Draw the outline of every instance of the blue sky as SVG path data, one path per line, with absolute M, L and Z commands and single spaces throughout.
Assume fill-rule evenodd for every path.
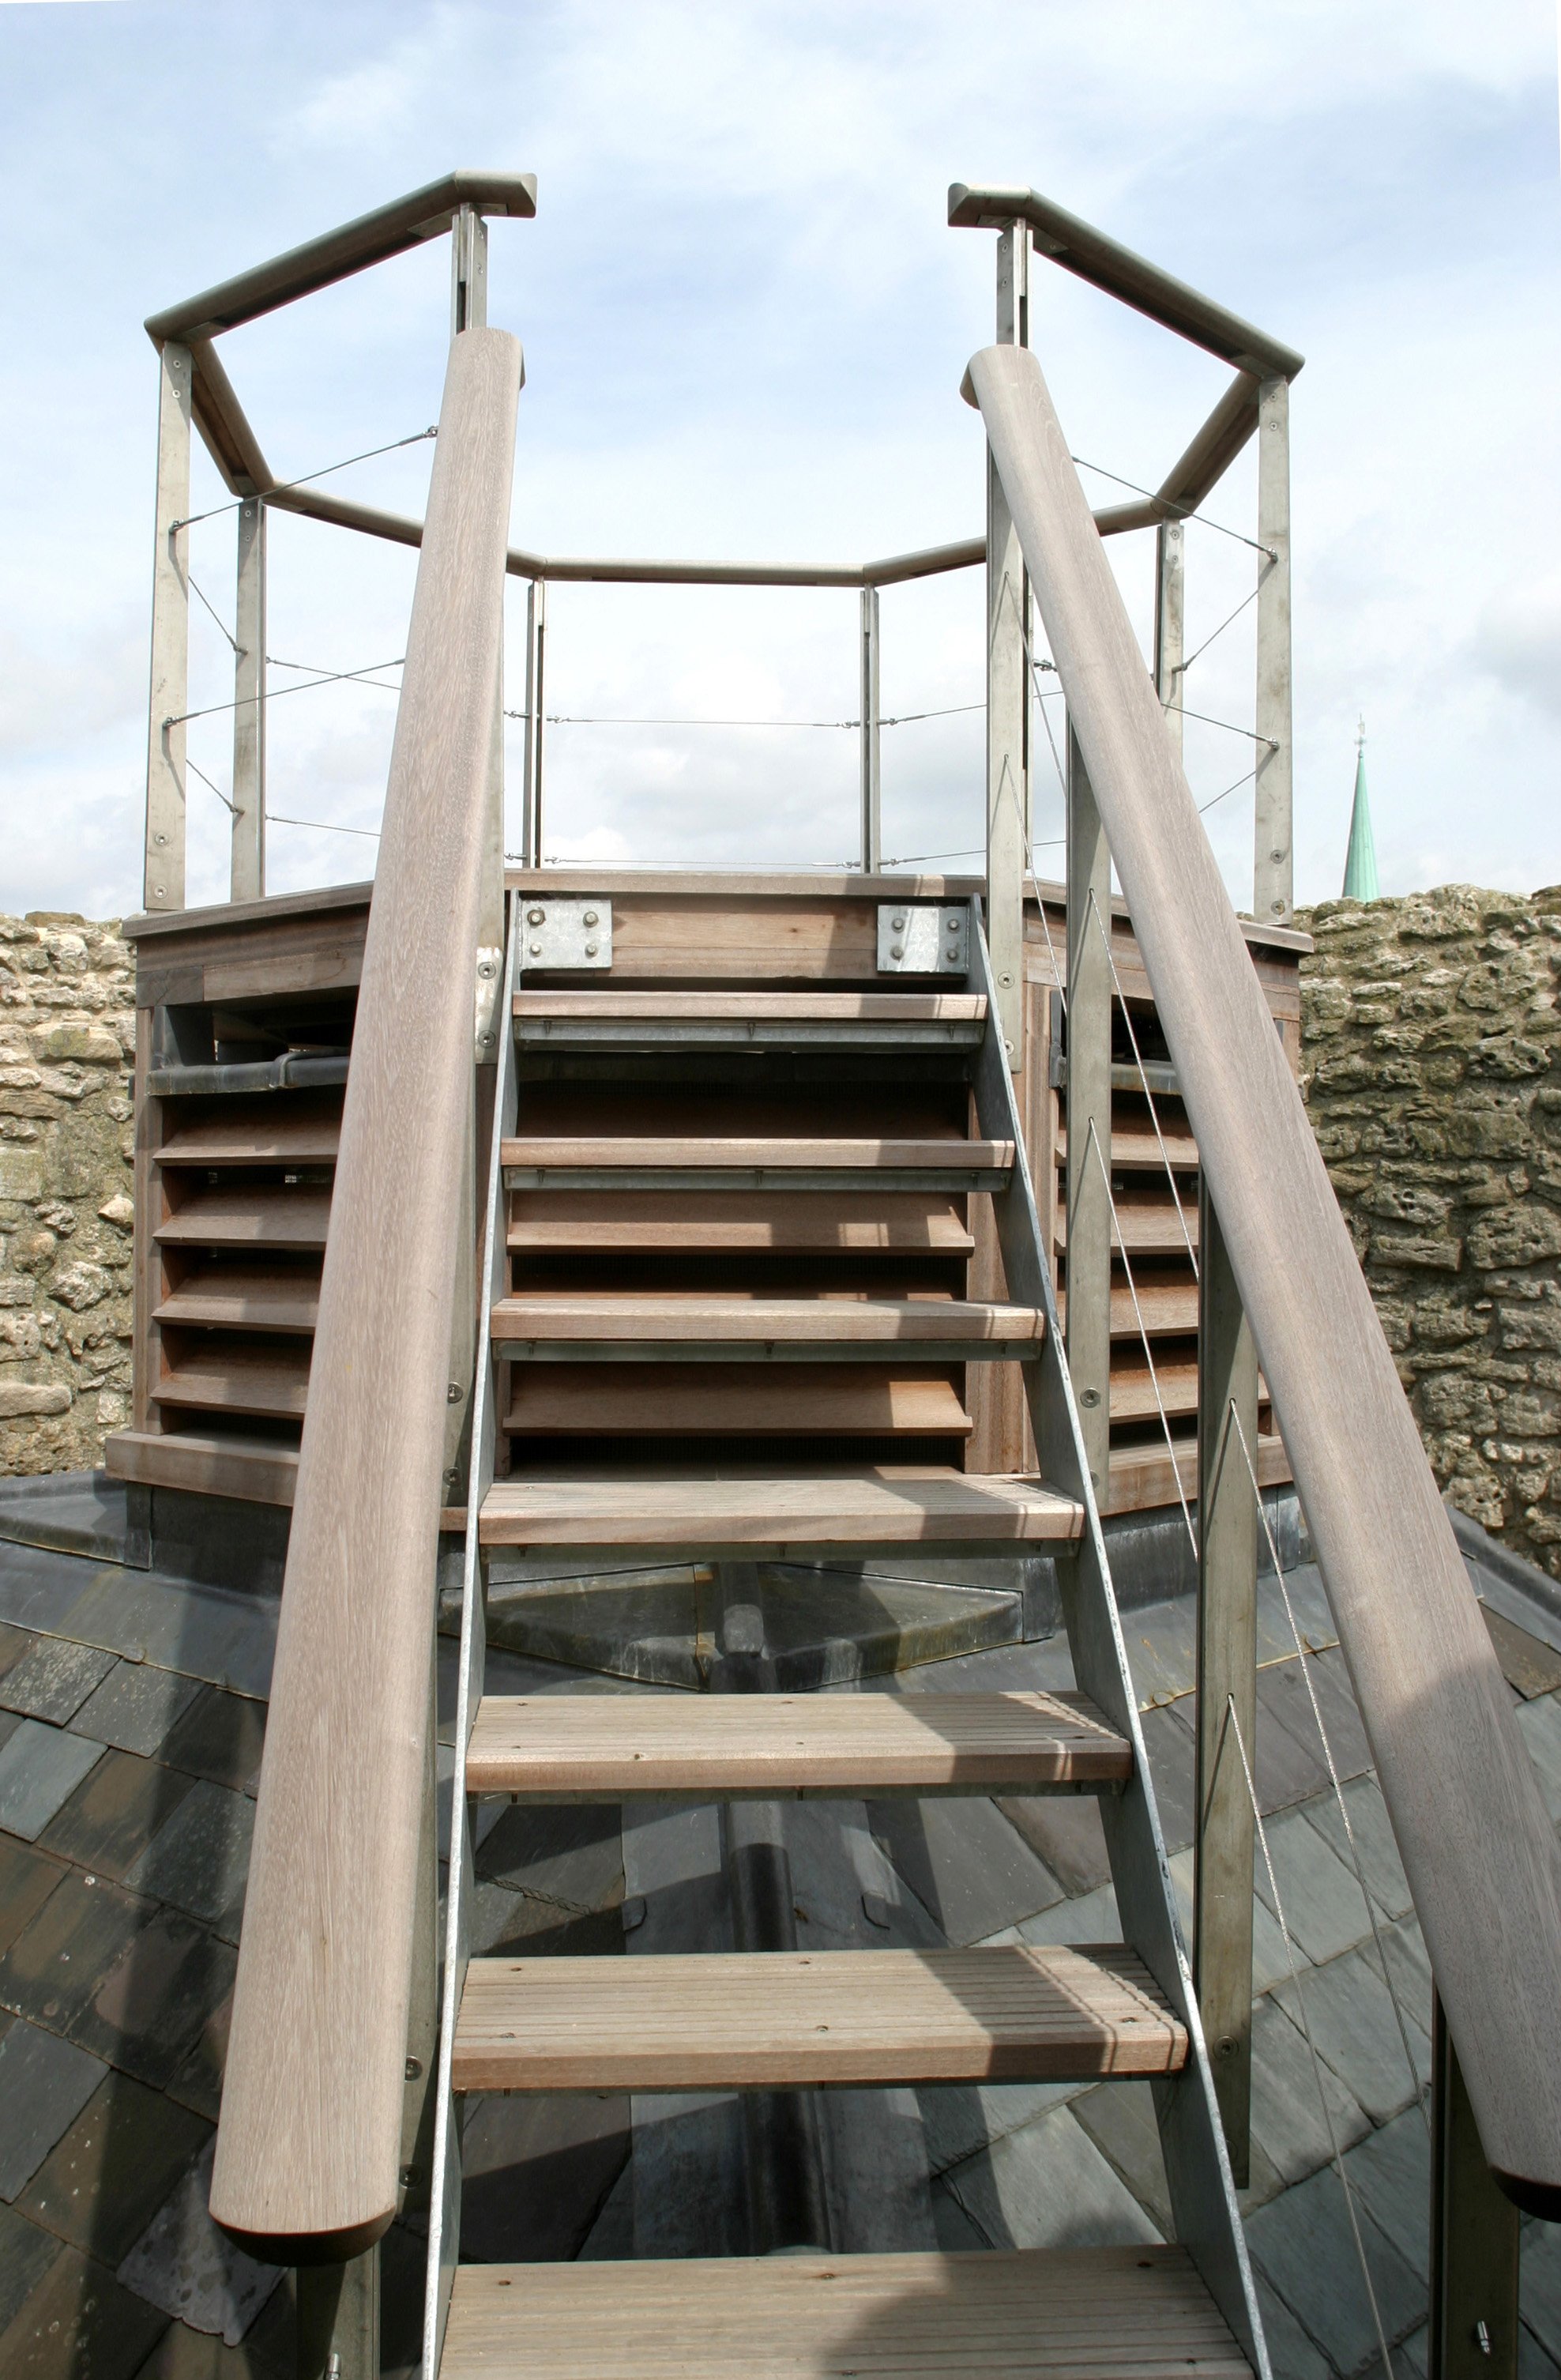
M 1363 712 L 1384 890 L 1468 880 L 1522 890 L 1561 879 L 1561 622 L 1555 20 L 1544 0 L 1471 12 L 1443 0 L 1030 0 L 1026 6 L 665 0 L 294 6 L 292 0 L 0 0 L 0 185 L 8 231 L 0 365 L 0 906 L 123 911 L 139 900 L 155 372 L 146 313 L 459 164 L 538 174 L 537 221 L 493 226 L 490 312 L 526 345 L 513 536 L 542 550 L 854 559 L 976 532 L 983 516 L 980 428 L 956 393 L 964 360 L 991 336 L 992 237 L 945 227 L 950 180 L 1030 182 L 1306 352 L 1293 403 L 1298 896 L 1336 893 L 1343 867 L 1357 714 Z M 549 850 L 599 857 L 777 864 L 845 859 L 854 842 L 854 747 L 841 732 L 559 726 L 548 732 Z M 845 719 L 855 709 L 853 596 L 554 588 L 550 709 L 567 714 Z M 448 326 L 444 243 L 229 337 L 224 353 L 274 467 L 291 476 L 415 431 L 435 419 Z M 1034 338 L 1076 452 L 1134 481 L 1159 478 L 1221 386 L 1220 368 L 1056 272 L 1040 267 Z M 270 650 L 293 661 L 352 668 L 401 652 L 413 559 L 312 524 L 273 523 Z M 300 694 L 272 711 L 272 810 L 369 831 L 378 819 L 394 699 L 362 686 Z M 885 848 L 892 856 L 956 851 L 980 832 L 980 722 L 967 713 L 886 732 Z M 980 586 L 968 575 L 884 595 L 884 702 L 896 713 L 980 699 Z M 369 838 L 277 824 L 270 857 L 276 890 L 366 873 Z M 1189 531 L 1191 639 L 1215 627 L 1252 585 L 1246 548 Z M 1199 662 L 1188 700 L 1240 727 L 1252 717 L 1250 611 Z M 420 509 L 430 448 L 417 444 L 327 483 L 367 501 Z M 191 899 L 223 892 L 226 812 L 191 782 Z M 1250 900 L 1251 793 L 1240 787 L 1207 820 L 1234 897 Z M 1200 728 L 1187 745 L 1193 788 L 1209 800 L 1246 765 L 1240 735 Z M 196 578 L 231 621 L 232 525 L 225 516 L 194 531 Z M 194 698 L 222 702 L 231 657 L 203 615 L 194 634 Z M 1145 632 L 1150 539 L 1117 540 L 1112 555 Z M 221 716 L 191 729 L 191 759 L 225 788 L 230 729 Z M 1208 510 L 1251 531 L 1250 457 Z M 1057 833 L 1057 802 L 1041 776 L 1036 836 Z M 516 703 L 524 590 L 511 586 Z M 197 497 L 223 498 L 202 463 Z

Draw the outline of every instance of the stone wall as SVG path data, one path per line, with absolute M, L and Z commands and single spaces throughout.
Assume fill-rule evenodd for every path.
M 1302 968 L 1303 1085 L 1314 1127 L 1439 1480 L 1453 1501 L 1515 1548 L 1561 1577 L 1561 1028 L 1555 1007 L 1561 960 L 1561 886 L 1523 897 L 1458 886 L 1395 900 L 1328 903 L 1299 919 L 1317 943 Z
M 132 1159 L 133 955 L 115 922 L 94 924 L 76 916 L 36 913 L 22 918 L 0 917 L 0 1474 L 90 1468 L 101 1461 L 103 1435 L 130 1417 L 132 1327 Z

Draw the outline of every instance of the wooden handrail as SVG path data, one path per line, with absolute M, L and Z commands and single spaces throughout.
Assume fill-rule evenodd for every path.
M 1269 1384 L 1488 2159 L 1509 2195 L 1552 2220 L 1561 2216 L 1561 1860 L 1531 1764 L 1374 1308 L 1035 357 L 1013 346 L 977 354 L 968 372 L 1016 527 L 1215 1201 Z
M 512 334 L 478 328 L 453 343 L 415 592 L 345 1099 L 293 1516 L 211 2204 L 216 2220 L 254 2252 L 291 2263 L 359 2253 L 387 2228 L 396 2204 L 417 1874 L 457 1234 L 472 1228 L 456 1195 L 473 1065 L 475 970 L 520 354 Z

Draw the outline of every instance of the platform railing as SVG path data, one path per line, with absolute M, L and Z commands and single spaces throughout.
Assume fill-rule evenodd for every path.
M 1065 696 L 1083 771 L 1134 926 L 1228 1260 L 1284 1438 L 1487 2160 L 1511 2199 L 1554 2219 L 1561 2211 L 1561 1868 L 1554 1832 L 1446 1512 L 1302 1104 L 1278 1040 L 1035 358 L 1009 343 L 978 353 L 967 375 Z
M 511 334 L 472 327 L 453 341 L 413 608 L 345 1096 L 290 1535 L 212 2194 L 215 2218 L 256 2253 L 303 2265 L 360 2255 L 387 2228 L 398 2203 L 429 1735 L 437 1540 L 443 1494 L 452 1345 L 471 1349 L 475 1313 L 458 1310 L 458 1284 L 472 1264 L 473 1202 L 455 1194 L 472 1158 L 473 973 L 484 930 L 494 689 L 501 658 L 504 551 L 520 375 L 520 345 Z

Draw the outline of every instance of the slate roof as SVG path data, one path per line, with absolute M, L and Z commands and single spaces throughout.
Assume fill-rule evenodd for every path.
M 13 2380 L 278 2380 L 293 2367 L 291 2280 L 224 2243 L 204 2208 L 275 1623 L 276 1602 L 13 1541 L 0 1544 L 0 2371 Z M 1258 1785 L 1334 2133 L 1355 2190 L 1372 2276 L 1400 2372 L 1424 2371 L 1428 2149 L 1420 2094 L 1428 2058 L 1429 1971 L 1315 1572 L 1289 1578 L 1410 2041 L 1412 2078 L 1272 1580 L 1261 1587 Z M 1111 2083 L 827 2095 L 836 2196 L 877 2240 L 966 2247 L 1155 2237 L 1168 2216 L 1148 2085 Z M 1097 1813 L 1088 1799 L 799 1806 L 787 1821 L 802 1938 L 824 1942 L 1108 1939 L 1117 1930 Z M 466 2129 L 464 2252 L 480 2258 L 691 2252 L 689 2225 L 720 2221 L 731 2179 L 720 2106 L 577 2095 L 478 2102 Z M 1285 1944 L 1261 1876 L 1256 1920 L 1252 2183 L 1243 2201 L 1279 2380 L 1367 2373 L 1377 2357 Z M 479 1853 L 475 1948 L 625 1955 L 720 1932 L 709 1813 L 487 1807 Z M 1192 1625 L 1186 1597 L 1129 1612 L 1125 1624 L 1175 1873 L 1185 1900 L 1191 1887 Z M 1561 1627 L 1492 1587 L 1491 1629 L 1553 1814 L 1561 1804 Z M 873 1682 L 874 1691 L 1068 1682 L 1064 1645 L 1014 1642 Z M 1561 2371 L 1561 2238 L 1530 2226 L 1524 2246 L 1525 2380 Z M 422 2249 L 414 2226 L 396 2226 L 386 2251 L 385 2369 L 413 2363 Z M 601 1677 L 496 1652 L 490 1681 L 509 1690 L 600 1691 Z

